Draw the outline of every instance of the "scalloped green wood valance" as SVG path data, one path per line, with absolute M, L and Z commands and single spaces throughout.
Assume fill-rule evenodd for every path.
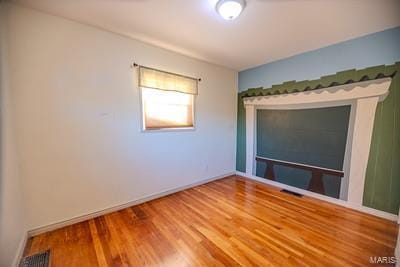
M 400 62 L 397 62 L 393 65 L 387 66 L 383 65 L 357 70 L 353 69 L 339 72 L 333 75 L 323 76 L 319 79 L 314 80 L 294 81 L 289 81 L 278 85 L 274 85 L 269 88 L 250 88 L 239 94 L 241 98 L 249 97 L 274 95 L 295 93 L 314 90 L 322 89 L 330 87 L 366 81 L 389 77 L 393 77 L 399 69 Z

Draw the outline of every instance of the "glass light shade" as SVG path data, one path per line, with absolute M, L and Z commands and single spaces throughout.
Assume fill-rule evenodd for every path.
M 233 0 L 220 0 L 217 4 L 217 10 L 220 15 L 225 19 L 228 20 L 232 20 L 239 16 L 242 11 L 244 7 L 244 3 L 243 1 Z

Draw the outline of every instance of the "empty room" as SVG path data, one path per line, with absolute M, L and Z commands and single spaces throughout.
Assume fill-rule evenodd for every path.
M 0 267 L 187 266 L 400 266 L 400 0 L 0 0 Z

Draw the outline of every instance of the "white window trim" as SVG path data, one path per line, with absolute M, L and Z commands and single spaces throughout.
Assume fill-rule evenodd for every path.
M 196 99 L 197 95 L 192 95 L 193 97 L 193 106 L 192 110 L 193 122 L 193 126 L 191 127 L 171 127 L 167 128 L 151 129 L 146 129 L 145 122 L 145 116 L 143 108 L 143 87 L 139 87 L 139 91 L 140 91 L 139 95 L 140 107 L 140 131 L 143 133 L 150 133 L 171 132 L 188 132 L 195 131 L 196 129 Z

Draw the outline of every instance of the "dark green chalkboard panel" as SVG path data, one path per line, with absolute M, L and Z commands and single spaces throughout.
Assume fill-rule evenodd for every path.
M 347 137 L 348 126 L 350 111 L 350 106 L 341 106 L 337 107 L 294 110 L 257 110 L 257 155 L 270 158 L 298 163 L 313 165 L 320 167 L 342 170 Z M 282 166 L 275 166 L 276 181 L 304 189 L 307 189 L 311 176 L 311 172 Z M 326 175 L 323 179 L 324 184 L 327 195 L 338 198 L 340 190 L 340 178 L 332 176 Z M 256 170 L 257 176 L 263 177 L 265 169 L 265 164 L 258 162 Z

